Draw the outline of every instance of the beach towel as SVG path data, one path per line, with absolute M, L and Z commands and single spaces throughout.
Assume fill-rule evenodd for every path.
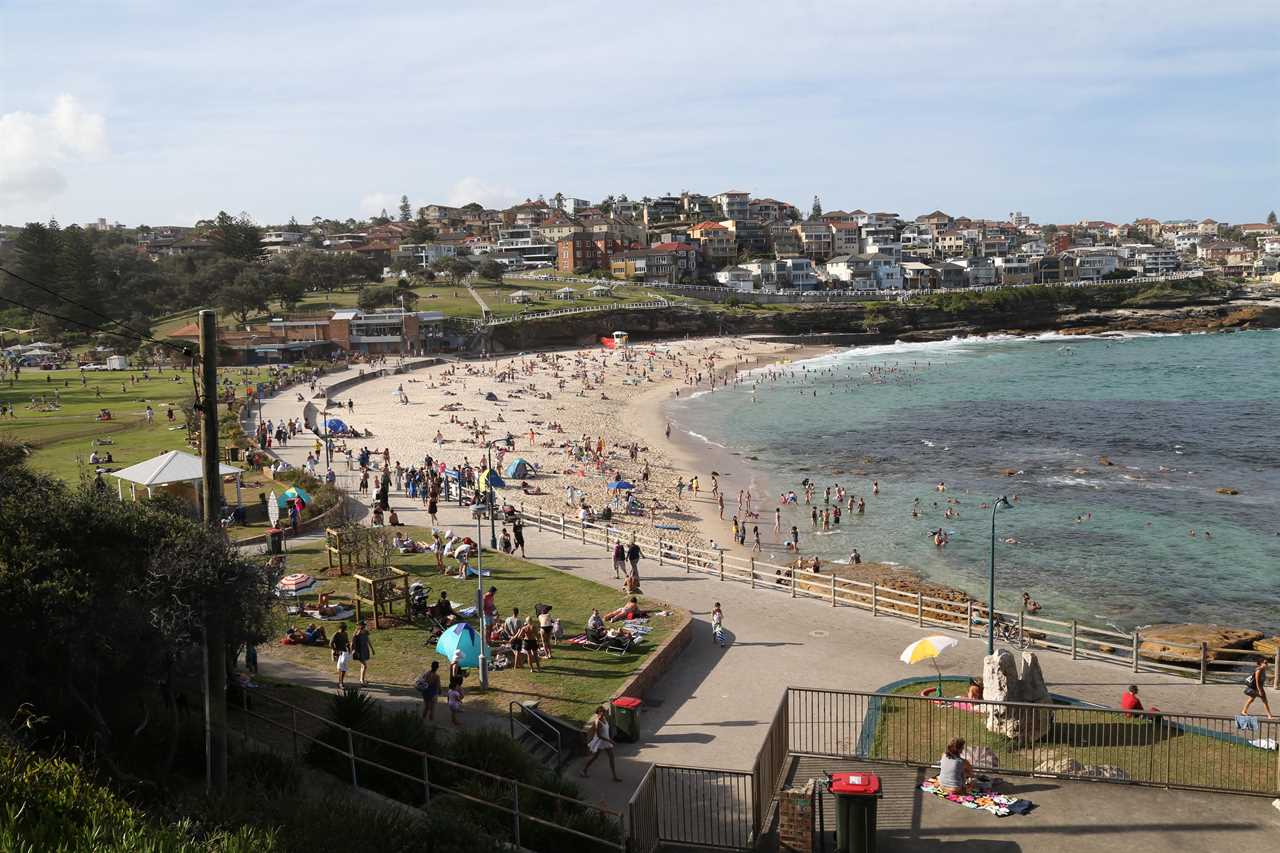
M 568 639 L 563 642 L 570 644 L 584 646 L 590 644 L 586 634 L 585 633 Z
M 1259 731 L 1258 717 L 1250 715 L 1236 715 L 1235 722 L 1237 730 L 1255 732 Z
M 998 817 L 1002 817 L 1011 814 L 1026 814 L 1033 806 L 1032 802 L 1010 795 L 996 794 L 990 790 L 990 785 L 974 784 L 974 793 L 966 795 L 948 793 L 938 783 L 938 779 L 933 776 L 920 785 L 920 790 L 970 809 L 985 810 Z

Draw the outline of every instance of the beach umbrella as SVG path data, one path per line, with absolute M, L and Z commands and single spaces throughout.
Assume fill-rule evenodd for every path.
M 908 664 L 913 664 L 926 660 L 932 661 L 938 674 L 938 696 L 941 697 L 942 691 L 941 673 L 936 661 L 938 657 L 947 649 L 958 645 L 958 641 L 950 637 L 938 635 L 930 635 L 914 642 L 904 649 L 900 656 L 901 661 Z
M 336 418 L 328 418 L 326 421 L 327 428 L 329 432 L 344 432 L 347 430 L 347 426 L 343 420 Z
M 490 469 L 486 469 L 482 472 L 480 481 L 491 488 L 505 488 L 505 483 L 495 470 Z
M 521 457 L 517 457 L 508 464 L 504 472 L 505 476 L 520 479 L 524 479 L 528 477 L 532 468 L 527 461 Z
M 312 576 L 304 573 L 294 573 L 284 577 L 277 583 L 276 588 L 279 594 L 296 597 L 309 591 L 317 584 L 317 580 Z
M 459 664 L 465 667 L 473 667 L 478 666 L 481 649 L 481 637 L 471 625 L 464 622 L 460 622 L 449 627 L 442 634 L 436 645 L 436 652 L 452 662 L 456 650 L 462 652 Z
M 629 490 L 634 489 L 634 485 L 632 483 L 625 481 L 612 481 L 606 486 L 610 490 Z
M 291 500 L 300 499 L 305 506 L 311 503 L 311 496 L 304 490 L 296 486 L 293 486 L 283 492 L 277 500 L 279 508 L 286 508 Z

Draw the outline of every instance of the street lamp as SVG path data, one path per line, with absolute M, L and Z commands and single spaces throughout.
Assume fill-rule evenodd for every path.
M 987 645 L 987 655 L 994 655 L 995 598 L 995 529 L 996 513 L 1000 507 L 1013 508 L 1006 496 L 1002 496 L 994 502 L 992 512 L 989 587 Z
M 488 479 L 492 476 L 492 449 L 494 444 L 503 444 L 509 449 L 514 449 L 514 441 L 509 437 L 491 440 L 486 443 L 487 465 L 484 487 L 489 505 L 488 512 L 490 523 L 490 548 L 497 549 L 496 530 L 494 515 L 494 510 L 496 503 L 496 493 L 492 492 L 493 487 Z
M 483 691 L 488 689 L 488 671 L 487 638 L 488 627 L 484 610 L 483 572 L 482 568 L 481 521 L 477 513 L 476 565 L 475 569 L 477 577 L 476 605 L 480 620 L 481 647 L 479 661 L 479 672 L 480 686 Z

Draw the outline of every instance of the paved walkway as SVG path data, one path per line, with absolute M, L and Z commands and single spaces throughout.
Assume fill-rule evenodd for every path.
M 687 608 L 695 616 L 696 639 L 648 694 L 640 743 L 618 748 L 620 785 L 597 784 L 594 793 L 621 810 L 650 762 L 750 770 L 784 686 L 873 691 L 897 679 L 928 673 L 899 663 L 897 654 L 923 632 L 907 621 L 804 599 L 792 599 L 786 590 L 753 589 L 647 559 L 640 565 L 645 594 Z M 1127 683 L 1138 683 L 1148 703 L 1181 713 L 1236 714 L 1242 697 L 1237 684 L 1202 685 L 1171 675 L 1140 673 L 1097 661 L 1074 661 L 1062 654 L 1046 652 L 1038 656 L 1051 691 L 1114 706 Z M 1090 813 L 1055 814 L 1047 820 L 1064 829 L 1078 822 L 1123 824 L 1131 819 L 1129 802 L 1187 803 L 1189 808 L 1210 808 L 1203 818 L 1220 822 L 1227 813 L 1280 829 L 1280 814 L 1263 799 L 1117 789 L 1100 785 L 1088 800 Z M 526 527 L 528 558 L 617 588 L 606 549 Z M 986 641 L 962 639 L 943 667 L 948 674 L 980 674 Z M 708 613 L 716 600 L 722 603 L 731 644 L 724 650 L 712 642 Z M 429 526 L 419 502 L 392 494 L 391 503 L 406 524 Z M 298 417 L 300 405 L 287 393 L 265 403 L 265 418 Z M 458 530 L 474 525 L 466 509 L 441 505 L 441 525 Z M 966 848 L 948 844 L 946 849 L 1062 849 L 1051 834 L 1033 847 Z M 283 457 L 295 464 L 304 459 L 308 448 L 303 444 L 282 450 Z M 1115 834 L 1098 835 L 1099 847 L 1072 846 L 1076 849 L 1115 848 Z M 343 394 L 357 399 L 366 391 L 358 386 Z M 1255 849 L 1236 837 L 1234 849 Z M 621 594 L 600 603 L 612 608 Z M 1163 849 L 1197 849 L 1176 844 Z M 608 771 L 593 767 L 596 778 Z

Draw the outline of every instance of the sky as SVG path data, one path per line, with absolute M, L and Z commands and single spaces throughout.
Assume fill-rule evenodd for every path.
M 1280 199 L 1280 3 L 1265 2 L 920 0 L 908 4 L 795 0 L 639 4 L 611 2 L 328 3 L 0 2 L 0 224 L 42 220 L 186 225 L 220 211 L 246 212 L 261 224 L 394 213 L 404 193 L 415 208 L 428 203 L 506 205 L 542 194 L 586 198 L 738 190 L 788 201 L 807 211 L 816 194 L 826 209 L 890 210 L 911 217 L 939 208 L 953 215 L 999 218 L 1019 209 L 1038 222 L 1204 217 L 1231 222 L 1260 222 Z

